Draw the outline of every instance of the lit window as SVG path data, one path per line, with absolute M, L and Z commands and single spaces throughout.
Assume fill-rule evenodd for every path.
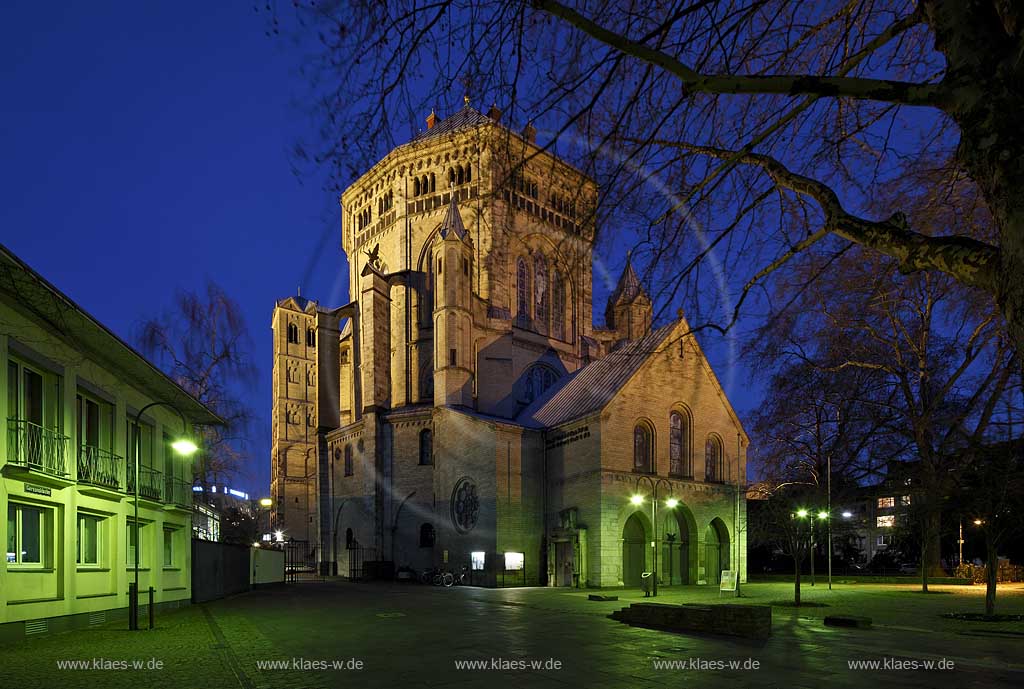
M 471 570 L 478 571 L 484 570 L 485 566 L 485 551 L 475 551 L 471 553 Z
M 877 503 L 878 509 L 893 508 L 895 505 L 895 501 L 894 497 L 884 497 L 878 499 Z
M 524 553 L 518 552 L 505 552 L 504 557 L 505 565 L 504 563 L 505 570 L 511 571 L 512 570 L 520 570 L 524 569 L 525 557 Z
M 21 565 L 41 567 L 44 563 L 44 550 L 49 511 L 42 508 L 14 503 L 9 503 L 7 521 L 7 564 L 12 565 Z
M 911 503 L 911 496 L 907 495 L 903 495 L 901 498 L 901 505 L 904 506 L 909 506 Z
M 895 523 L 895 517 L 892 515 L 882 515 L 877 517 L 876 524 L 878 528 L 887 527 L 893 527 Z
M 99 546 L 100 542 L 101 518 L 96 516 L 79 514 L 78 518 L 77 537 L 77 563 L 81 565 L 98 565 L 100 560 Z

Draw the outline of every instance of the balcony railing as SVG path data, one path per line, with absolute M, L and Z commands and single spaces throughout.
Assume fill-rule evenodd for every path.
M 69 438 L 53 430 L 47 429 L 26 420 L 8 418 L 8 462 L 58 477 L 67 477 L 66 458 Z
M 192 483 L 173 476 L 167 475 L 165 485 L 165 502 L 169 504 L 173 504 L 187 509 L 191 509 L 193 501 Z
M 157 502 L 161 501 L 164 487 L 163 475 L 160 471 L 144 466 L 140 466 L 140 478 L 138 490 L 139 496 Z M 130 495 L 135 493 L 135 469 L 134 464 L 129 463 L 127 467 L 127 491 Z
M 78 482 L 120 491 L 124 484 L 123 476 L 125 464 L 123 458 L 108 451 L 94 446 L 84 445 L 79 447 L 78 458 Z

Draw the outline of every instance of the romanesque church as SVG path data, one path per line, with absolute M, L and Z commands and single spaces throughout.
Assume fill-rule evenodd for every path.
M 307 547 L 323 571 L 349 575 L 374 567 L 464 570 L 472 583 L 489 586 L 639 586 L 644 573 L 656 571 L 660 586 L 718 583 L 723 570 L 737 570 L 745 580 L 745 506 L 742 493 L 748 437 L 681 313 L 675 322 L 652 324 L 652 303 L 628 258 L 599 324 L 593 323 L 592 266 L 598 189 L 592 179 L 539 146 L 531 125 L 517 133 L 503 124 L 497 108 L 484 115 L 467 105 L 444 120 L 431 113 L 421 134 L 391 152 L 342 193 L 342 247 L 349 261 L 351 303 L 330 308 L 301 295 L 278 300 L 273 313 L 274 347 L 272 483 L 274 529 Z

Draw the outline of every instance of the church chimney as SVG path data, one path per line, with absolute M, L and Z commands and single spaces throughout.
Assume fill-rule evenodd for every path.
M 426 119 L 427 127 L 428 131 L 429 130 L 433 129 L 437 121 L 437 117 L 433 109 L 430 114 Z
M 536 136 L 537 132 L 536 128 L 532 124 L 532 122 L 528 122 L 523 131 L 523 135 L 527 142 L 531 144 L 536 144 Z

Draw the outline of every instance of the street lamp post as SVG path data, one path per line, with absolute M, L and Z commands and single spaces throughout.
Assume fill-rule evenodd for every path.
M 652 595 L 657 597 L 658 573 L 657 558 L 658 538 L 657 515 L 658 489 L 662 484 L 666 485 L 671 493 L 671 485 L 666 479 L 658 478 L 656 482 L 651 476 L 639 476 L 636 485 L 636 493 L 631 498 L 631 503 L 638 506 L 643 503 L 643 496 L 639 494 L 641 482 L 646 481 L 651 485 L 652 499 L 652 530 L 653 534 L 652 549 L 652 576 L 653 580 L 652 587 Z M 670 498 L 665 505 L 670 509 L 674 508 L 678 503 L 674 498 Z
M 195 443 L 186 436 L 188 429 L 188 424 L 181 410 L 173 404 L 166 402 L 158 401 L 147 404 L 136 413 L 134 434 L 135 438 L 134 477 L 134 516 L 133 527 L 134 543 L 133 562 L 134 574 L 129 603 L 129 625 L 131 630 L 138 630 L 140 547 L 139 511 L 141 438 L 141 418 L 145 411 L 156 406 L 165 406 L 176 412 L 181 419 L 183 426 L 181 436 L 170 445 L 180 456 L 190 456 L 198 449 Z M 149 620 L 152 624 L 152 613 Z

